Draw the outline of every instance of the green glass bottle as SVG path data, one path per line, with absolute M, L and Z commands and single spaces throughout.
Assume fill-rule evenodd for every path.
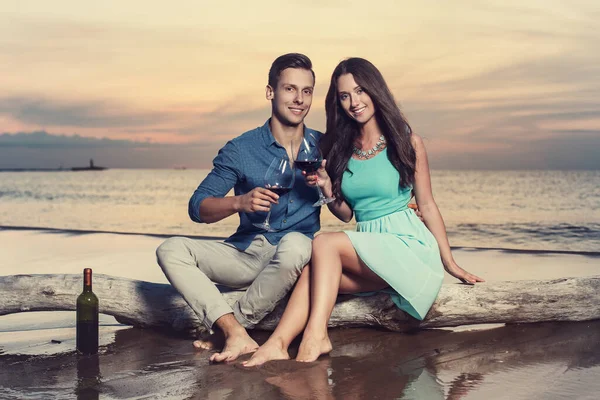
M 92 270 L 89 268 L 85 268 L 83 273 L 84 277 L 84 283 L 83 292 L 78 296 L 76 306 L 76 347 L 78 352 L 85 355 L 90 355 L 98 353 L 99 305 L 97 296 L 92 292 Z

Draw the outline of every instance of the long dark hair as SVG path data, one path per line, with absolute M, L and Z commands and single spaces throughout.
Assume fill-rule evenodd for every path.
M 341 186 L 342 175 L 348 169 L 348 163 L 353 151 L 353 146 L 360 133 L 359 124 L 348 116 L 341 106 L 339 99 L 337 82 L 339 77 L 345 74 L 352 74 L 355 81 L 370 97 L 374 105 L 376 120 L 386 140 L 388 149 L 388 157 L 399 173 L 401 186 L 408 186 L 414 183 L 416 156 L 411 140 L 412 130 L 399 108 L 380 71 L 370 62 L 361 58 L 349 58 L 338 64 L 333 73 L 325 104 L 326 114 L 326 133 L 322 141 L 323 151 L 327 159 L 327 170 L 332 181 L 334 194 L 338 199 L 342 199 Z

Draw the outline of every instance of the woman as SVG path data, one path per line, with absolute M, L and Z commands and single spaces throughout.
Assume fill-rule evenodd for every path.
M 339 200 L 329 204 L 331 212 L 346 223 L 356 214 L 357 232 L 320 233 L 313 242 L 311 265 L 306 267 L 298 281 L 279 324 L 270 338 L 244 365 L 253 366 L 275 359 L 289 359 L 287 349 L 291 341 L 305 329 L 296 360 L 309 362 L 333 350 L 327 334 L 327 325 L 338 293 L 388 292 L 397 306 L 421 321 L 433 303 L 442 284 L 443 270 L 466 283 L 484 282 L 481 278 L 468 273 L 457 265 L 452 256 L 442 217 L 432 195 L 427 155 L 421 138 L 414 134 L 398 108 L 391 92 L 377 68 L 368 61 L 360 58 L 351 58 L 341 62 L 334 70 L 326 100 L 327 132 L 324 145 L 327 161 L 317 174 L 306 176 L 308 184 L 320 186 L 327 197 L 334 196 Z M 413 191 L 425 225 L 408 206 Z

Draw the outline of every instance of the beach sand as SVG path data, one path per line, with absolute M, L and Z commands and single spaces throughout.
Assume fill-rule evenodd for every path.
M 101 316 L 101 353 L 95 357 L 82 358 L 75 355 L 74 312 L 37 312 L 0 316 L 0 399 L 36 398 L 179 399 L 273 399 L 338 398 L 349 399 L 378 398 L 555 399 L 564 398 L 595 399 L 600 390 L 600 322 L 522 324 L 421 331 L 413 334 L 402 334 L 372 329 L 339 329 L 330 331 L 334 349 L 331 355 L 311 364 L 302 364 L 291 361 L 274 362 L 253 370 L 245 370 L 237 363 L 226 365 L 208 365 L 208 352 L 194 350 L 189 339 L 149 330 L 140 330 L 117 324 L 111 316 Z M 155 260 L 154 250 L 166 238 L 159 236 L 52 230 L 4 229 L 0 230 L 0 275 L 47 273 L 80 273 L 85 266 L 93 268 L 93 272 L 162 283 L 167 283 Z M 600 270 L 600 255 L 594 254 L 555 253 L 462 248 L 453 250 L 458 263 L 466 269 L 485 278 L 490 283 L 505 280 L 548 279 L 571 276 L 597 275 Z M 267 339 L 267 332 L 252 332 L 260 343 Z

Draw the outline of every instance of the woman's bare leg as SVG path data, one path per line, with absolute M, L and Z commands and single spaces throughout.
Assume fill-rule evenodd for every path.
M 243 363 L 244 366 L 257 366 L 271 360 L 284 359 L 289 359 L 288 349 L 290 344 L 296 336 L 300 334 L 307 324 L 312 299 L 311 292 L 313 269 L 310 265 L 305 267 L 294 289 L 279 323 L 272 335 L 253 355 L 250 360 Z M 335 242 L 345 247 L 351 246 L 341 253 L 335 249 L 339 259 L 344 261 L 344 268 L 328 268 L 326 264 L 322 269 L 321 280 L 338 282 L 332 292 L 327 293 L 333 300 L 325 321 L 325 335 L 331 348 L 326 332 L 326 326 L 338 293 L 352 293 L 376 290 L 387 287 L 386 283 L 375 274 L 360 260 L 347 236 L 343 233 L 336 234 L 321 234 L 322 239 L 316 240 L 317 249 L 323 248 L 330 250 L 329 246 Z M 313 247 L 313 257 L 315 257 L 315 247 Z M 305 333 L 304 337 L 311 337 Z M 330 235 L 334 237 L 329 240 Z
M 327 324 L 338 294 L 341 290 L 347 293 L 382 289 L 389 285 L 366 266 L 358 256 L 348 236 L 344 233 L 326 233 L 317 236 L 313 242 L 313 250 L 311 263 L 310 290 L 310 314 L 296 360 L 306 362 L 314 361 L 322 354 L 330 352 L 332 348 L 327 332 Z M 348 285 L 348 287 L 340 287 L 342 282 Z M 342 280 L 342 270 L 346 273 Z

